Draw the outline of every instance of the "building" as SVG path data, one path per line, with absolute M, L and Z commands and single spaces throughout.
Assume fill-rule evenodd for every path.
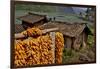
M 84 48 L 88 45 L 87 44 L 88 35 L 92 35 L 92 33 L 86 24 L 87 23 L 74 23 L 60 22 L 51 22 L 47 23 L 41 26 L 41 28 L 47 29 L 52 28 L 58 27 L 60 29 L 56 31 L 58 31 L 62 33 L 63 33 L 64 37 L 64 40 L 65 48 L 72 48 L 76 50 L 79 50 L 80 48 Z
M 29 11 L 29 13 L 23 16 L 17 18 L 21 20 L 22 20 L 22 24 L 24 29 L 27 29 L 29 27 L 38 26 L 44 24 L 46 21 L 47 23 L 46 15 L 41 15 L 33 13 L 30 13 Z

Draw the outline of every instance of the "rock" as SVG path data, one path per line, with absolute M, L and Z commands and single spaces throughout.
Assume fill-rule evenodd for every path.
M 91 60 L 87 55 L 80 53 L 79 54 L 79 60 L 84 61 L 91 61 Z

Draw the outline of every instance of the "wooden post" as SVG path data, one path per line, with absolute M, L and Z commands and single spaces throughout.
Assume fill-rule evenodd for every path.
M 52 41 L 51 48 L 52 46 L 53 58 L 53 63 L 55 63 L 55 32 L 50 32 L 50 36 Z

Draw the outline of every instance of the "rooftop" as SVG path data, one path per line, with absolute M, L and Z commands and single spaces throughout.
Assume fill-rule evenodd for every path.
M 49 23 L 45 23 L 45 24 L 41 26 L 41 28 L 46 29 L 58 27 L 60 29 L 58 31 L 62 33 L 67 36 L 73 37 L 77 36 L 83 32 L 83 31 L 86 27 L 86 23 L 71 23 L 57 22 L 47 22 Z
M 39 21 L 44 19 L 46 16 L 47 15 L 42 15 L 31 13 L 29 11 L 29 13 L 25 15 L 18 18 L 19 19 L 26 22 L 31 23 L 35 23 Z

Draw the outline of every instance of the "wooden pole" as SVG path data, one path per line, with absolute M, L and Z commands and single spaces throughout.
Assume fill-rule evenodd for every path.
M 53 63 L 55 63 L 55 32 L 50 32 L 50 36 L 52 41 L 51 47 L 52 47 L 53 59 Z
M 57 28 L 49 28 L 51 29 L 46 29 L 42 30 L 42 34 L 46 34 L 47 32 L 56 31 L 59 29 Z M 25 38 L 26 36 L 22 34 L 18 33 L 16 34 L 15 35 L 15 39 Z

